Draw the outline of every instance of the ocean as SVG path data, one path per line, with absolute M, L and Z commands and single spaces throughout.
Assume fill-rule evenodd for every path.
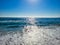
M 11 17 L 13 18 L 9 17 L 10 18 L 6 17 L 0 17 L 0 45 L 60 45 L 60 18 L 27 18 L 29 17 L 25 18 L 26 17 L 22 18 L 15 18 Z

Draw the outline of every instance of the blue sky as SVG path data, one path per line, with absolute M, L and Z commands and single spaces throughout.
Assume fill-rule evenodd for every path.
M 17 17 L 22 16 L 60 16 L 60 0 L 32 0 L 34 1 L 30 0 L 0 0 L 0 11 L 1 15 L 0 16 L 17 16 L 15 17 L 19 16 Z

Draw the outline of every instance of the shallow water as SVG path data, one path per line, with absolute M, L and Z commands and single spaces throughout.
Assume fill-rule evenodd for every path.
M 9 21 L 5 21 L 5 22 L 3 22 L 4 24 L 1 23 L 2 21 L 0 21 L 1 26 L 0 26 L 0 45 L 60 45 L 60 26 L 59 25 L 60 25 L 60 22 L 58 18 L 57 19 L 48 19 L 47 17 L 46 19 L 40 19 L 40 18 L 36 18 L 36 19 L 35 18 L 25 18 L 24 19 L 22 18 L 22 21 L 20 22 L 20 20 L 18 22 L 12 21 L 9 22 Z M 42 23 L 39 23 L 39 22 L 42 22 Z M 8 22 L 7 24 L 6 22 Z M 11 22 L 13 22 L 12 24 Z M 53 24 L 52 22 L 54 22 Z M 9 19 L 10 20 L 10 19 Z M 13 20 L 13 19 L 12 20 Z M 15 19 L 14 19 L 15 20 Z M 48 19 L 48 20 L 47 19 Z M 23 21 L 24 21 L 24 22 Z M 20 23 L 19 22 L 20 22 Z M 23 22 L 23 23 L 22 22 Z M 21 25 L 20 25 L 21 24 Z M 56 24 L 56 25 L 55 25 Z

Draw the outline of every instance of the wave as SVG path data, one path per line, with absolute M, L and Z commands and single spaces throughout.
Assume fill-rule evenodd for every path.
M 7 32 L 7 34 L 5 35 L 0 36 L 0 45 L 60 45 L 60 27 L 56 27 L 52 29 L 53 28 L 48 28 L 48 26 L 46 27 L 38 27 L 35 23 L 35 19 L 33 18 L 34 19 L 29 18 L 28 21 L 29 24 L 31 22 L 32 25 L 23 26 L 25 27 L 22 29 L 22 32 L 18 31 L 14 32 L 15 31 L 11 32 Z
M 60 27 L 57 29 L 58 28 L 54 29 L 50 29 L 46 27 L 45 28 L 43 27 L 38 27 L 34 25 L 35 26 L 25 26 L 22 32 L 16 31 L 18 32 L 7 32 L 7 34 L 5 35 L 0 36 L 0 45 L 60 45 L 60 29 L 59 31 Z

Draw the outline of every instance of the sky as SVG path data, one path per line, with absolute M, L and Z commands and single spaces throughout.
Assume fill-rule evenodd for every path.
M 14 17 L 27 16 L 39 16 L 37 17 L 42 16 L 40 17 L 44 16 L 42 17 L 46 16 L 44 17 L 48 16 L 46 17 L 50 16 L 55 17 L 55 16 L 60 17 L 60 0 L 0 0 L 0 17 L 2 17 L 3 15 L 3 17 L 7 16 L 8 17 L 9 16 Z

